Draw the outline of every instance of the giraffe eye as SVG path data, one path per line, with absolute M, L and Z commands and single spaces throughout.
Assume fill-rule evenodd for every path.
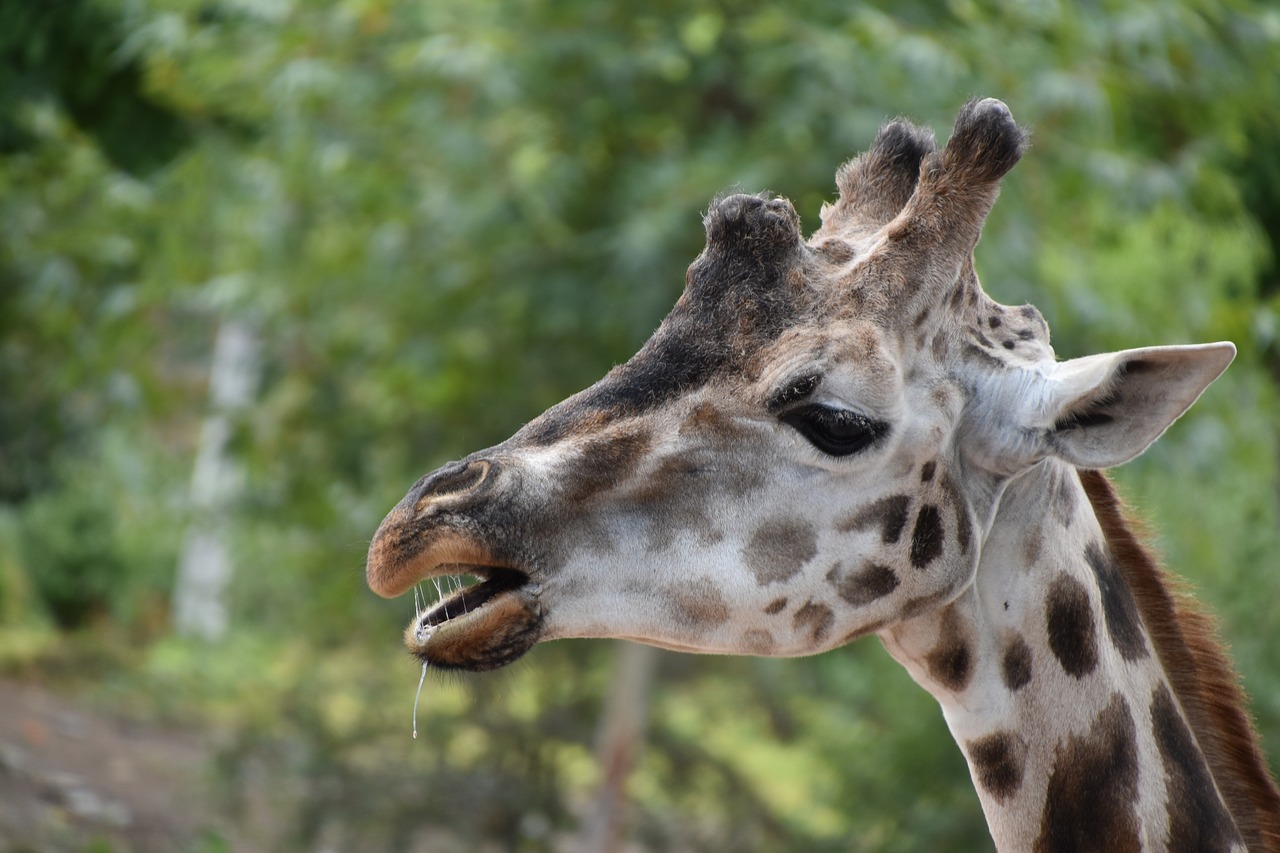
M 831 456 L 847 456 L 867 448 L 888 433 L 889 425 L 880 421 L 876 421 L 858 413 L 814 403 L 810 403 L 796 408 L 782 415 L 780 419 L 801 433 L 815 448 Z

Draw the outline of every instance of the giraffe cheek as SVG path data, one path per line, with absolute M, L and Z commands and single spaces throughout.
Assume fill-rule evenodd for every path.
M 952 601 L 975 581 L 977 566 L 977 554 L 975 549 L 962 550 L 953 540 L 941 547 L 937 556 L 929 559 L 922 567 L 914 557 L 920 554 L 914 546 L 910 555 L 899 555 L 892 567 L 901 582 L 887 599 L 896 620 L 910 619 L 944 606 Z

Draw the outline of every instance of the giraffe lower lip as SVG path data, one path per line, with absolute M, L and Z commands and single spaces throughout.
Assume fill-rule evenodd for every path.
M 528 576 L 516 570 L 487 567 L 469 567 L 468 571 L 481 577 L 482 581 L 459 592 L 416 617 L 405 629 L 405 643 L 410 652 L 427 664 L 437 668 L 479 671 L 501 667 L 520 657 L 537 642 L 541 633 L 541 620 L 535 592 L 530 586 Z

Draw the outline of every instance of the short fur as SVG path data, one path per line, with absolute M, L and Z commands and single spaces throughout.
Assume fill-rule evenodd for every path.
M 1100 471 L 1080 470 L 1080 478 L 1125 580 L 1132 590 L 1143 621 L 1193 731 L 1199 733 L 1199 745 L 1209 763 L 1211 772 L 1250 851 L 1280 851 L 1280 794 L 1263 757 L 1238 678 L 1219 641 L 1213 621 L 1198 610 L 1142 544 L 1122 502 L 1107 477 Z

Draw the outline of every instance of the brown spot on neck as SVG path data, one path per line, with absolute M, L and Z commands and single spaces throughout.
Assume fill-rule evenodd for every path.
M 1171 589 L 1165 572 L 1142 544 L 1132 528 L 1124 506 L 1108 479 L 1101 472 L 1081 470 L 1079 476 L 1121 573 L 1133 594 L 1146 631 L 1236 824 L 1250 850 L 1280 850 L 1280 792 L 1267 769 L 1236 673 L 1218 643 L 1212 622 L 1193 607 L 1186 597 Z
M 1091 674 L 1098 664 L 1098 651 L 1094 618 L 1087 591 L 1083 583 L 1071 575 L 1060 574 L 1051 582 L 1046 601 L 1046 625 L 1048 645 L 1066 672 L 1078 679 Z
M 1015 635 L 1006 645 L 1002 654 L 1002 678 L 1005 685 L 1010 691 L 1017 691 L 1030 682 L 1032 675 L 1032 653 L 1030 647 L 1022 637 Z
M 1055 764 L 1048 784 L 1040 834 L 1033 847 L 1034 853 L 1066 853 L 1070 851 L 1109 851 L 1116 853 L 1140 850 L 1139 823 L 1135 810 L 1138 791 L 1138 763 L 1135 737 L 1136 731 L 1129 707 L 1118 692 L 1095 720 L 1088 733 L 1079 737 L 1072 736 L 1058 746 Z
M 999 731 L 970 742 L 965 747 L 971 762 L 975 779 L 998 802 L 1002 802 L 1017 793 L 1022 784 L 1027 748 L 1026 743 L 1013 732 Z
M 925 660 L 930 676 L 945 688 L 958 693 L 966 687 L 972 674 L 972 654 L 970 639 L 956 607 L 950 606 L 942 610 L 939 634 L 937 644 L 927 655 Z
M 1093 571 L 1100 591 L 1105 621 L 1112 643 L 1124 658 L 1131 661 L 1141 659 L 1149 654 L 1138 614 L 1129 587 L 1123 582 L 1111 551 L 1095 542 L 1085 547 L 1085 559 Z
M 1242 841 L 1210 774 L 1205 760 L 1166 686 L 1162 684 L 1154 692 L 1150 710 L 1153 728 L 1166 776 L 1166 808 L 1169 824 L 1169 848 L 1175 850 L 1225 850 Z

